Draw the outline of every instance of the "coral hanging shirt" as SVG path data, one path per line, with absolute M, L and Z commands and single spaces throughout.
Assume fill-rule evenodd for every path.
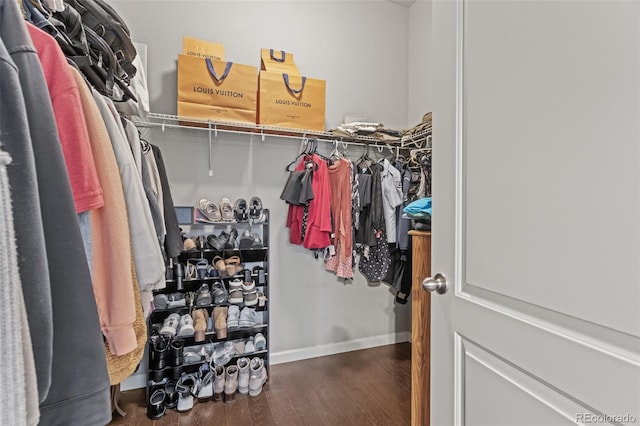
M 289 205 L 287 225 L 290 229 L 290 243 L 295 244 L 302 245 L 306 248 L 311 249 L 320 249 L 328 247 L 331 243 L 330 237 L 332 232 L 331 215 L 331 188 L 329 178 L 328 166 L 322 158 L 315 154 L 311 156 L 305 156 L 296 167 L 296 171 L 304 170 L 306 161 L 312 160 L 317 166 L 317 170 L 313 171 L 312 183 L 312 187 L 314 198 L 309 202 L 305 236 L 303 241 L 302 232 L 304 211 L 305 207 L 298 205 Z

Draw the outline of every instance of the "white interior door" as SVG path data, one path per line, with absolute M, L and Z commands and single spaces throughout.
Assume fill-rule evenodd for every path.
M 435 0 L 434 5 L 434 61 L 433 272 L 447 275 L 450 290 L 444 295 L 432 294 L 431 425 L 481 425 L 640 424 L 640 1 L 491 1 Z

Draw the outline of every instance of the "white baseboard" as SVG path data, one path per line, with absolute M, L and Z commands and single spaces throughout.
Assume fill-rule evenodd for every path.
M 339 342 L 316 346 L 276 352 L 270 353 L 270 364 L 272 365 L 318 357 L 357 350 L 398 343 L 409 342 L 411 337 L 411 332 L 402 332 L 357 339 L 343 342 Z M 146 383 L 147 373 L 145 365 L 141 365 L 140 370 L 135 374 L 129 377 L 121 383 L 121 391 L 142 388 L 146 388 Z
M 270 353 L 270 364 L 272 365 L 301 360 L 323 356 L 386 345 L 410 341 L 411 332 L 401 332 L 358 339 L 316 346 L 276 352 Z

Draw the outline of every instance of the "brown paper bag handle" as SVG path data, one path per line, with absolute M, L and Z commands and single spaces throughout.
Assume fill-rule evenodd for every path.
M 289 80 L 289 77 L 287 73 L 283 73 L 283 78 L 286 86 L 288 90 L 294 94 L 300 94 L 304 89 L 304 88 L 306 81 L 306 77 L 302 75 L 302 81 L 301 88 L 299 89 L 295 89 L 291 88 Z
M 271 59 L 277 62 L 279 62 L 284 63 L 286 58 L 286 52 L 284 51 L 280 51 L 281 53 L 281 58 L 278 58 L 274 56 L 274 49 L 270 49 L 270 55 Z
M 208 56 L 206 59 L 205 57 L 206 64 L 209 72 L 215 80 L 219 83 L 220 83 L 227 77 L 229 73 L 233 63 L 231 62 L 227 62 L 224 73 L 219 78 L 217 75 L 210 58 Z

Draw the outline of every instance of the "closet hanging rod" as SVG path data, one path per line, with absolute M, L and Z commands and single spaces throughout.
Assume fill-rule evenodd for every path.
M 218 132 L 237 134 L 261 136 L 263 140 L 267 136 L 294 139 L 299 139 L 303 137 L 314 138 L 320 141 L 331 143 L 335 141 L 345 144 L 364 146 L 368 144 L 376 146 L 390 146 L 404 148 L 405 137 L 394 141 L 387 141 L 368 136 L 354 136 L 352 140 L 345 140 L 340 136 L 327 132 L 286 128 L 271 126 L 264 126 L 252 124 L 222 122 L 202 119 L 181 117 L 173 115 L 154 113 L 148 113 L 146 120 L 134 119 L 134 124 L 141 128 L 161 127 L 164 132 L 164 128 L 183 129 L 189 129 L 210 131 L 212 127 Z M 409 145 L 420 146 L 420 137 L 423 143 L 432 131 L 429 127 L 428 131 L 406 136 Z

